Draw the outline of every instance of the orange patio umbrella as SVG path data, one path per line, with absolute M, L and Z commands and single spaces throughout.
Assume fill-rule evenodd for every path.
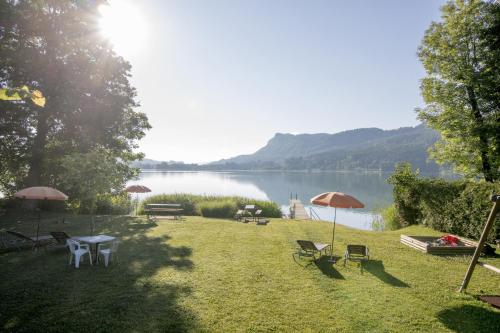
M 41 187 L 31 187 L 23 189 L 15 193 L 14 197 L 31 200 L 47 200 L 64 201 L 68 199 L 68 196 L 56 189 L 49 187 L 45 187 L 39 186 Z M 40 221 L 41 219 L 41 215 L 39 212 L 38 217 L 38 222 L 37 224 L 36 239 L 38 243 Z
M 333 248 L 335 232 L 336 220 L 336 208 L 364 208 L 364 204 L 352 196 L 339 192 L 326 192 L 313 197 L 310 201 L 312 204 L 322 206 L 335 208 L 334 222 L 332 234 L 331 252 L 331 256 L 330 261 L 335 262 L 333 258 Z

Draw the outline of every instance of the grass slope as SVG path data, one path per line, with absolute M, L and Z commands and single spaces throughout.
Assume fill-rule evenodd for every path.
M 467 266 L 467 258 L 445 258 L 426 255 L 399 243 L 399 234 L 435 234 L 430 230 L 420 227 L 413 227 L 395 232 L 369 232 L 338 226 L 335 252 L 340 255 L 348 243 L 366 244 L 370 248 L 372 260 L 361 268 L 357 263 L 330 265 L 323 257 L 317 264 L 305 259 L 296 262 L 292 257 L 296 238 L 328 242 L 331 230 L 330 223 L 273 220 L 267 227 L 192 216 L 183 222 L 163 221 L 154 224 L 126 217 L 109 217 L 98 223 L 98 232 L 120 236 L 123 242 L 119 251 L 119 263 L 107 267 L 91 267 L 84 261 L 79 270 L 68 266 L 65 250 L 33 253 L 29 251 L 0 253 L 0 331 L 13 332 L 67 331 L 105 332 L 205 331 L 220 332 L 245 331 L 320 332 L 405 331 L 428 332 L 450 331 L 471 332 L 500 332 L 500 312 L 475 299 L 473 294 L 500 294 L 500 277 L 480 267 L 476 269 L 467 294 L 456 293 Z M 72 217 L 69 224 L 44 222 L 43 231 L 64 230 L 73 235 L 89 234 L 88 217 Z M 1 222 L 0 229 L 33 230 L 31 223 L 18 223 L 12 218 Z M 500 258 L 487 260 L 500 267 Z

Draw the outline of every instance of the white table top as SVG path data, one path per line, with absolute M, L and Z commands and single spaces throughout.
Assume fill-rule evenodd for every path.
M 73 239 L 87 243 L 89 243 L 93 244 L 107 242 L 115 240 L 115 237 L 106 235 L 98 235 L 94 236 L 82 236 L 72 237 L 72 239 Z

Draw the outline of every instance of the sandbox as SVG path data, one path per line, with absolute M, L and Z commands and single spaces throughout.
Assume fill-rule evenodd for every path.
M 473 241 L 457 236 L 458 240 L 459 240 L 456 246 L 439 245 L 437 241 L 441 237 L 435 236 L 413 236 L 401 235 L 400 238 L 401 243 L 409 246 L 423 252 L 436 255 L 472 255 L 477 247 L 477 243 Z

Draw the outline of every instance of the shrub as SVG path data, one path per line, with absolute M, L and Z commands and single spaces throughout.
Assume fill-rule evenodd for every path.
M 397 166 L 395 173 L 388 180 L 394 187 L 393 191 L 395 204 L 395 213 L 402 223 L 409 224 L 421 223 L 437 230 L 475 239 L 479 239 L 492 206 L 490 195 L 495 192 L 500 194 L 500 183 L 490 183 L 468 180 L 451 180 L 424 178 L 420 178 L 417 172 L 413 172 L 410 165 L 406 164 Z M 490 242 L 494 238 L 496 227 L 489 236 Z M 496 219 L 497 227 L 500 219 Z
M 384 208 L 376 208 L 373 213 L 372 228 L 374 230 L 380 231 L 387 230 L 396 230 L 404 226 L 401 219 L 398 214 L 396 208 L 395 203 L 389 206 Z
M 121 193 L 119 194 L 107 194 L 99 195 L 96 202 L 96 214 L 101 215 L 119 215 L 128 214 L 132 209 L 130 197 L 127 193 Z
M 215 201 L 204 201 L 197 204 L 197 208 L 201 216 L 205 217 L 222 218 L 231 218 L 235 215 L 238 208 L 235 202 L 230 200 L 219 200 Z
M 233 202 L 236 208 L 233 213 L 235 213 L 237 209 L 242 208 L 246 205 L 251 204 L 255 205 L 260 209 L 262 209 L 262 216 L 269 217 L 281 217 L 282 213 L 280 208 L 276 203 L 267 201 L 251 199 L 237 196 L 214 196 L 185 194 L 162 194 L 160 195 L 155 195 L 147 198 L 141 202 L 138 210 L 138 214 L 144 214 L 144 208 L 146 204 L 163 203 L 175 203 L 180 204 L 183 211 L 183 215 L 189 216 L 201 214 L 199 207 L 200 203 L 215 202 Z M 226 217 L 231 217 L 235 215 L 233 214 Z

